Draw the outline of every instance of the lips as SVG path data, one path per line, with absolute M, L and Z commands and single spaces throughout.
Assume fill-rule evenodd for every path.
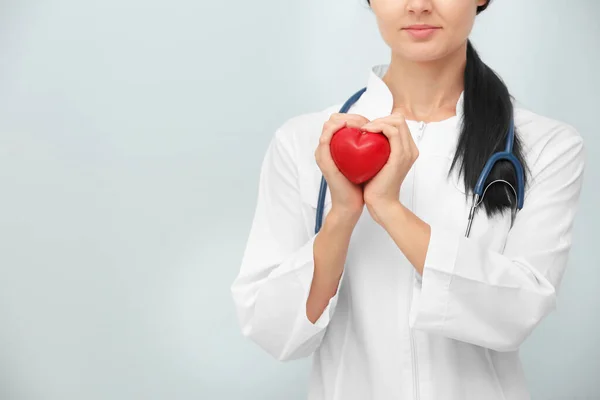
M 403 28 L 407 33 L 417 40 L 422 40 L 427 39 L 434 35 L 437 31 L 442 28 L 425 24 L 420 24 L 418 25 L 413 25 Z
M 408 26 L 403 29 L 407 30 L 424 30 L 439 29 L 439 27 L 425 24 L 417 24 L 419 25 L 414 25 Z

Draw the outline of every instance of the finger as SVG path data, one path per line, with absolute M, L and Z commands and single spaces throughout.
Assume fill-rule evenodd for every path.
M 402 149 L 402 143 L 400 137 L 400 131 L 396 126 L 387 124 L 382 122 L 374 122 L 366 125 L 362 128 L 366 131 L 374 133 L 381 133 L 385 135 L 390 143 L 390 145 L 392 152 L 401 151 Z
M 380 128 L 385 125 L 392 125 L 398 129 L 398 139 L 397 141 L 393 138 L 386 135 L 390 141 L 392 151 L 395 156 L 398 151 L 406 152 L 405 156 L 413 160 L 415 160 L 419 153 L 418 149 L 406 122 L 405 118 L 402 113 L 396 112 L 389 116 L 375 120 L 370 123 L 365 125 L 362 129 L 369 131 L 375 131 L 385 134 L 391 131 Z M 392 142 L 397 143 L 399 145 L 393 145 Z
M 367 118 L 363 116 L 358 114 L 342 113 L 334 113 L 330 115 L 330 119 L 354 119 L 359 120 L 366 121 L 369 122 Z
M 412 134 L 408 128 L 407 126 L 403 131 L 404 136 L 406 136 L 408 142 L 412 153 L 413 155 L 418 154 L 418 148 L 416 144 L 412 135 Z
M 330 120 L 339 121 L 343 120 L 348 122 L 348 126 L 361 128 L 364 125 L 370 121 L 363 116 L 356 114 L 335 113 L 331 115 Z
M 388 117 L 385 118 L 386 123 L 393 125 L 398 128 L 402 144 L 404 148 L 408 150 L 413 154 L 419 152 L 411 134 L 410 129 L 409 129 L 404 116 L 401 112 L 397 111 Z
M 352 128 L 362 129 L 362 125 L 363 127 L 365 124 L 365 122 L 357 119 L 349 119 L 347 120 L 339 120 L 346 122 L 346 126 Z
M 404 114 L 400 109 L 394 111 L 390 114 L 394 116 L 399 116 L 403 118 L 404 120 L 405 116 Z
M 412 159 L 412 154 L 413 156 L 414 151 L 413 147 L 414 143 L 412 139 L 412 135 L 408 129 L 405 129 L 399 128 L 399 139 L 402 144 L 402 147 L 404 151 L 407 158 Z M 413 142 L 412 144 L 410 143 Z
M 397 126 L 399 129 L 400 135 L 403 139 L 403 143 L 406 147 L 411 153 L 413 155 L 418 153 L 418 149 L 414 140 L 411 132 L 403 116 L 401 116 Z M 401 124 L 400 122 L 401 119 Z
M 399 128 L 406 126 L 406 121 L 403 115 L 398 113 L 396 113 L 373 121 L 370 123 L 385 123 L 391 125 L 393 125 Z
M 332 137 L 335 133 L 346 125 L 346 121 L 328 121 L 324 124 L 322 133 L 320 137 L 319 142 L 320 147 L 324 146 L 328 147 Z
M 331 138 L 332 138 L 334 134 L 346 125 L 346 121 L 330 121 L 325 122 L 321 136 L 319 139 L 319 144 L 314 154 L 317 164 L 325 174 L 336 167 L 332 157 L 330 147 Z

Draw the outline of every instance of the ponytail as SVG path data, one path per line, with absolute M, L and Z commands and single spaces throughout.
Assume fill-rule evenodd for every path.
M 482 61 L 469 40 L 467 47 L 467 60 L 464 76 L 463 121 L 454 159 L 450 168 L 450 172 L 458 165 L 463 178 L 466 194 L 472 193 L 481 172 L 490 156 L 495 152 L 504 151 L 510 124 L 514 116 L 513 111 L 512 99 L 506 86 L 495 72 Z M 485 193 L 482 202 L 488 216 L 503 212 L 516 206 L 516 199 L 512 190 L 505 184 L 495 184 L 490 186 Z M 510 161 L 501 160 L 496 163 L 484 185 L 484 189 L 491 182 L 498 179 L 506 180 L 516 189 L 516 177 L 514 169 Z M 527 168 L 524 158 L 521 140 L 515 127 L 515 135 L 513 149 L 513 153 L 527 172 Z M 525 174 L 525 184 L 527 180 L 527 174 Z
M 492 154 L 504 150 L 510 124 L 514 116 L 511 96 L 506 86 L 497 74 L 483 62 L 470 41 L 467 42 L 467 61 L 464 73 L 463 119 L 455 156 L 450 167 L 449 178 L 454 168 L 459 167 L 459 175 L 463 178 L 466 195 L 471 195 L 484 165 Z M 484 208 L 488 217 L 515 207 L 517 200 L 512 190 L 505 184 L 493 184 L 486 190 L 480 206 Z M 516 189 L 516 175 L 511 163 L 505 160 L 500 160 L 493 167 L 484 186 L 495 180 L 500 179 L 507 181 Z M 523 166 L 525 173 L 524 182 L 526 186 L 528 169 L 524 158 L 521 140 L 515 127 L 514 136 L 513 153 Z M 486 4 L 477 7 L 477 14 L 485 10 L 491 2 L 490 0 Z

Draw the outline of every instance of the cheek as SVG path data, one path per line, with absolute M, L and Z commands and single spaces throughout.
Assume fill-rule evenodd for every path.
M 452 41 L 463 42 L 470 35 L 475 19 L 478 2 L 473 0 L 439 0 L 436 2 L 437 6 L 437 10 L 447 26 L 448 30 L 452 32 Z
M 385 0 L 376 0 L 371 2 L 371 7 L 376 17 L 378 27 L 382 37 L 388 44 L 390 44 L 397 39 L 401 22 L 400 22 L 403 18 L 403 9 L 399 6 L 400 2 Z
M 400 41 L 399 39 L 400 33 L 397 29 L 394 28 L 394 25 L 389 23 L 385 21 L 379 20 L 378 22 L 378 26 L 381 37 L 388 46 L 393 49 L 397 49 Z

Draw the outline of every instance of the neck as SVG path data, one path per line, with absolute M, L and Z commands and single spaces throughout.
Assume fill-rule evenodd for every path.
M 464 89 L 464 71 L 466 64 L 466 43 L 461 48 L 445 57 L 431 62 L 416 62 L 408 60 L 396 54 L 392 54 L 390 65 L 383 79 L 391 91 L 393 98 L 393 111 L 399 111 L 403 113 L 406 119 L 429 122 L 442 120 L 456 115 L 456 105 L 461 94 Z

